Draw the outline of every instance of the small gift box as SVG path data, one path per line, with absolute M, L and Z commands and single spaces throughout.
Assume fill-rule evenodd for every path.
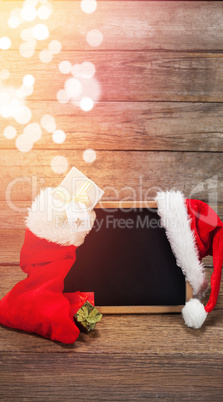
M 81 328 L 88 331 L 95 329 L 96 323 L 100 321 L 102 317 L 102 314 L 88 301 L 86 301 L 86 302 L 77 312 L 74 316 L 74 317 L 78 324 L 80 324 Z
M 72 203 L 75 207 L 76 204 L 85 205 L 86 209 L 91 212 L 95 206 L 101 198 L 105 191 L 102 190 L 91 180 L 74 167 L 72 168 L 61 183 L 59 187 L 58 186 L 53 194 L 68 204 Z M 71 214 L 71 210 L 69 210 L 69 214 Z

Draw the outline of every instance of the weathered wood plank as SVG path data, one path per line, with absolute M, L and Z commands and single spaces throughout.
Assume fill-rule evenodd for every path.
M 20 256 L 20 252 L 23 244 L 25 232 L 25 230 L 20 230 L 12 229 L 8 230 L 4 229 L 5 230 L 0 230 L 0 264 L 18 264 L 19 262 Z
M 77 355 L 53 353 L 49 354 L 41 353 L 17 354 L 2 354 L 1 383 L 1 395 L 4 401 L 15 398 L 19 402 L 27 399 L 40 400 L 67 400 L 75 398 L 81 401 L 87 401 L 90 393 L 93 401 L 118 401 L 122 400 L 141 401 L 160 398 L 173 401 L 185 400 L 208 401 L 222 401 L 223 386 L 222 381 L 222 361 L 221 357 L 212 358 L 208 355 L 200 356 L 184 356 L 180 355 L 172 357 L 168 356 L 137 356 L 132 352 L 128 355 L 119 355 L 95 354 L 93 359 L 91 352 L 81 356 Z M 144 347 L 151 348 L 151 344 Z
M 58 65 L 63 60 L 69 60 L 72 64 L 90 61 L 96 66 L 96 77 L 90 80 L 81 78 L 83 89 L 80 99 L 84 96 L 89 96 L 95 99 L 115 101 L 170 101 L 223 102 L 223 54 L 204 53 L 181 53 L 177 52 L 127 51 L 123 50 L 118 52 L 104 51 L 85 52 L 81 51 L 64 51 L 57 55 L 49 65 L 41 63 L 37 53 L 30 59 L 24 60 L 17 51 L 2 51 L 0 57 L 1 67 L 11 71 L 10 85 L 20 86 L 24 75 L 29 73 L 34 75 L 36 80 L 34 92 L 29 99 L 36 100 L 56 100 L 56 93 L 63 88 L 67 77 L 59 72 Z M 95 78 L 98 81 L 100 96 L 96 96 Z
M 223 174 L 222 167 L 223 153 L 214 153 L 210 154 L 205 152 L 185 152 L 111 151 L 96 151 L 96 161 L 91 164 L 84 161 L 82 151 L 63 150 L 62 155 L 67 158 L 69 168 L 75 166 L 99 185 L 105 192 L 104 199 L 117 200 L 124 199 L 145 201 L 152 198 L 159 189 L 166 190 L 172 188 L 184 191 L 186 197 L 193 198 L 199 198 L 213 203 L 223 201 Z M 62 174 L 54 173 L 51 168 L 51 160 L 58 155 L 58 151 L 49 151 L 33 150 L 26 154 L 13 150 L 0 150 L 0 177 L 1 181 L 0 200 L 31 200 L 42 187 L 49 186 L 53 187 L 58 185 L 67 172 Z
M 35 143 L 35 149 L 83 149 L 95 147 L 99 150 L 147 150 L 212 151 L 223 151 L 223 103 L 153 102 L 97 102 L 91 112 L 87 113 L 71 104 L 60 104 L 55 101 L 27 101 L 27 105 L 32 111 L 32 122 L 39 122 L 44 114 L 51 114 L 55 119 L 57 128 L 66 131 L 66 140 L 61 144 L 56 144 L 52 139 L 52 135 L 42 128 L 42 138 Z M 23 126 L 12 120 L 0 119 L 0 133 L 9 124 L 14 126 L 20 135 L 23 131 Z M 15 140 L 10 140 L 0 135 L 0 149 L 15 149 Z
M 104 37 L 99 49 L 120 49 L 143 50 L 149 49 L 194 50 L 222 50 L 223 35 L 222 30 L 223 9 L 220 1 L 174 1 L 112 1 L 98 1 L 96 11 L 91 15 L 85 13 L 81 10 L 79 1 L 63 1 L 53 1 L 53 13 L 47 22 L 50 33 L 50 39 L 60 39 L 64 50 L 83 49 L 95 50 L 87 44 L 86 35 L 90 29 L 96 28 L 102 32 Z M 21 6 L 22 1 L 2 1 L 0 5 L 1 9 L 0 16 L 0 36 L 5 35 L 6 29 L 12 40 L 12 48 L 17 49 L 22 41 L 19 34 L 21 30 L 29 24 L 24 24 L 17 29 L 9 29 L 7 22 L 11 10 Z M 47 48 L 49 40 L 37 44 L 37 49 Z M 31 26 L 40 21 L 36 19 Z

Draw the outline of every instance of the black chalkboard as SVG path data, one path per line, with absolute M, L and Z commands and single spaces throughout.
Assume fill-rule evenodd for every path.
M 186 294 L 185 278 L 180 268 L 176 265 L 176 261 L 166 236 L 165 231 L 160 224 L 160 219 L 155 209 L 139 208 L 130 211 L 118 209 L 114 212 L 109 212 L 102 209 L 96 209 L 96 220 L 93 228 L 86 238 L 84 244 L 76 250 L 76 261 L 65 280 L 64 292 L 85 291 L 93 291 L 95 295 L 95 305 L 100 306 L 172 306 L 185 304 Z

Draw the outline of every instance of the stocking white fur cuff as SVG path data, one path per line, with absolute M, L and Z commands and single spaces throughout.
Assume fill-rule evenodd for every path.
M 85 237 L 93 227 L 94 221 L 96 216 L 94 211 L 89 212 L 79 207 L 78 211 L 75 212 L 75 220 L 67 218 L 66 212 L 68 205 L 57 200 L 53 197 L 54 188 L 49 187 L 40 191 L 40 192 L 32 203 L 31 208 L 28 208 L 28 215 L 26 219 L 26 225 L 29 230 L 38 237 L 64 246 L 71 245 L 80 246 L 84 241 Z

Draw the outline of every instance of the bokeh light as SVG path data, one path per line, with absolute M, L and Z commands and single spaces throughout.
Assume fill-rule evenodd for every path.
M 32 57 L 35 52 L 36 41 L 34 40 L 29 40 L 31 41 L 23 42 L 19 47 L 19 51 L 21 56 L 25 58 L 27 58 Z
M 82 0 L 81 3 L 81 7 L 82 11 L 83 11 L 88 14 L 89 14 L 93 13 L 96 9 L 97 8 L 97 4 L 96 0 Z
M 43 20 L 47 20 L 50 16 L 52 13 L 52 7 L 50 3 L 48 4 L 43 4 L 39 7 L 37 11 L 37 15 L 39 18 L 39 19 Z
M 52 136 L 53 141 L 58 144 L 60 144 L 64 142 L 66 138 L 65 132 L 62 130 L 58 130 L 54 131 L 54 132 Z
M 40 41 L 43 40 L 47 39 L 49 36 L 49 32 L 48 27 L 44 24 L 40 23 L 36 25 L 35 25 L 32 30 L 32 34 L 34 38 Z
M 96 159 L 96 154 L 95 150 L 91 149 L 86 149 L 83 153 L 83 160 L 87 163 L 93 163 Z
M 9 18 L 8 23 L 9 27 L 14 29 L 18 27 L 20 23 L 19 17 L 18 19 L 16 16 L 13 16 Z
M 61 174 L 67 171 L 69 165 L 68 162 L 67 158 L 61 155 L 58 155 L 53 158 L 51 162 L 51 166 L 52 170 L 56 173 Z
M 82 98 L 80 102 L 80 106 L 83 111 L 89 111 L 93 108 L 94 104 L 93 100 L 91 98 L 87 97 L 83 98 Z
M 52 61 L 53 57 L 53 53 L 49 50 L 47 49 L 42 50 L 39 54 L 39 57 L 40 61 L 44 63 L 48 63 Z
M 37 141 L 41 138 L 42 132 L 41 128 L 39 124 L 35 122 L 28 124 L 24 129 L 24 133 L 23 135 L 27 137 L 29 140 L 30 143 L 32 141 L 33 143 Z
M 29 22 L 33 21 L 36 17 L 37 13 L 35 7 L 33 5 L 29 4 L 25 4 L 22 9 L 21 11 L 21 15 L 24 20 L 28 22 Z
M 93 78 L 89 80 L 81 80 L 83 89 L 81 95 L 81 97 L 79 97 L 79 101 L 83 98 L 91 98 L 94 102 L 98 100 L 100 97 L 101 91 L 99 82 L 94 78 Z
M 95 74 L 95 67 L 93 63 L 89 62 L 86 61 L 81 64 L 75 64 L 73 65 L 71 70 L 72 74 L 74 77 L 78 77 L 88 79 L 92 78 Z
M 49 114 L 45 114 L 41 119 L 41 125 L 44 129 L 50 133 L 54 132 L 56 129 L 56 123 L 54 117 Z
M 64 89 L 62 89 L 58 91 L 57 94 L 57 98 L 58 102 L 62 104 L 66 104 L 69 100 L 69 97 L 67 93 Z
M 59 65 L 59 71 L 63 74 L 68 74 L 70 73 L 72 68 L 72 64 L 68 61 L 64 61 L 66 60 L 62 61 Z
M 3 118 L 7 118 L 11 117 L 11 108 L 9 104 L 4 104 L 0 106 L 0 113 Z
M 57 54 L 61 51 L 62 47 L 61 42 L 57 40 L 53 40 L 49 43 L 48 48 L 53 54 Z
M 16 107 L 13 113 L 13 117 L 14 117 L 17 123 L 22 124 L 27 124 L 30 120 L 32 116 L 32 112 L 31 111 L 27 106 L 23 105 L 21 106 Z
M 69 78 L 65 83 L 65 89 L 69 98 L 74 98 L 80 95 L 82 91 L 82 87 L 81 83 L 78 79 L 74 78 Z
M 23 85 L 16 91 L 16 96 L 21 99 L 26 98 L 24 97 L 30 96 L 33 92 L 33 86 L 28 86 L 30 87 Z
M 29 41 L 32 40 L 32 28 L 26 28 L 22 30 L 20 34 L 21 39 L 25 41 Z M 36 41 L 35 42 L 36 44 Z
M 10 12 L 10 16 L 8 20 L 8 24 L 10 27 L 11 28 L 17 28 L 23 21 L 22 17 L 21 16 L 21 9 L 19 8 L 15 8 Z
M 9 37 L 3 36 L 5 37 L 1 37 L 0 40 L 0 49 L 4 50 L 8 50 L 11 46 L 11 39 Z
M 15 144 L 18 150 L 22 152 L 28 152 L 32 149 L 33 145 L 33 141 L 27 136 L 23 134 L 20 134 L 16 139 L 16 140 Z
M 35 81 L 35 80 L 34 76 L 30 74 L 26 74 L 23 78 L 23 84 L 28 87 L 32 87 L 34 85 Z
M 93 47 L 97 47 L 100 46 L 103 41 L 103 35 L 101 31 L 95 29 L 91 29 L 87 34 L 86 39 L 88 44 Z
M 8 139 L 12 139 L 16 137 L 17 132 L 15 128 L 12 126 L 7 126 L 4 130 L 3 132 L 4 136 Z

